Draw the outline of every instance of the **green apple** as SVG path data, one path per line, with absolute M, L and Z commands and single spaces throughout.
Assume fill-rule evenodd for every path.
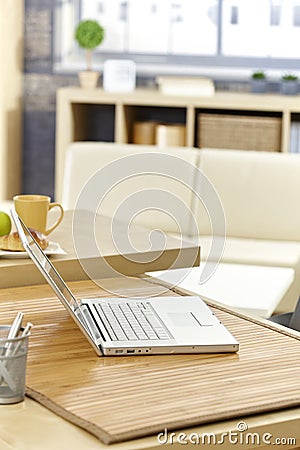
M 12 225 L 11 222 L 10 216 L 6 213 L 2 211 L 0 211 L 0 236 L 2 236 L 10 233 Z

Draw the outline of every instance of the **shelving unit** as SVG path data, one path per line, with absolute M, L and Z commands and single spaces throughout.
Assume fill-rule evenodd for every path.
M 55 196 L 57 201 L 61 200 L 61 191 L 66 149 L 71 142 L 78 141 L 104 141 L 120 143 L 133 143 L 133 126 L 136 121 L 155 121 L 168 124 L 183 124 L 186 128 L 186 146 L 196 147 L 198 142 L 198 115 L 202 113 L 231 114 L 279 118 L 281 123 L 280 151 L 289 152 L 291 123 L 294 116 L 300 112 L 300 96 L 292 96 L 222 92 L 217 92 L 213 96 L 200 98 L 169 96 L 161 94 L 158 90 L 142 89 L 137 89 L 133 92 L 124 94 L 106 92 L 102 89 L 87 90 L 73 87 L 67 87 L 57 90 L 56 148 L 55 179 Z

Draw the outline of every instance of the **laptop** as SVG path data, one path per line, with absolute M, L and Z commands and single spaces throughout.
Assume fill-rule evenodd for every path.
M 28 229 L 13 208 L 11 214 L 24 248 L 34 263 L 41 272 L 60 300 L 98 355 L 113 356 L 161 354 L 207 353 L 238 352 L 239 344 L 222 323 L 218 319 L 201 298 L 197 296 L 134 298 L 97 298 L 77 299 L 33 237 Z

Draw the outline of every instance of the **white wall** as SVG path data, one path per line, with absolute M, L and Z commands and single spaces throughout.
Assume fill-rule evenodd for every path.
M 0 200 L 10 198 L 21 189 L 21 153 L 22 121 L 23 74 L 23 66 L 24 0 L 1 0 L 0 17 L 0 52 L 1 60 L 0 83 Z

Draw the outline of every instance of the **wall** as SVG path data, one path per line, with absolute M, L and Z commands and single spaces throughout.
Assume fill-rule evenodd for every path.
M 77 84 L 77 76 L 62 76 L 52 73 L 52 48 L 53 14 L 54 0 L 25 0 L 25 18 L 24 69 L 24 105 L 23 128 L 23 193 L 40 193 L 53 197 L 54 189 L 54 163 L 55 141 L 55 103 L 56 89 L 61 86 Z
M 21 168 L 21 146 L 22 134 L 21 130 L 22 116 L 23 74 L 23 17 L 24 9 L 23 0 L 14 0 L 14 8 L 11 7 L 11 0 L 1 0 L 0 17 L 0 50 L 2 66 L 0 73 L 0 164 L 0 200 L 10 198 L 15 194 L 19 192 L 21 188 L 20 182 Z
M 25 34 L 24 51 L 25 55 L 24 66 L 24 122 L 23 127 L 24 131 L 23 142 L 23 185 L 22 192 L 27 193 L 40 193 L 53 197 L 54 189 L 54 165 L 55 143 L 55 121 L 56 91 L 59 87 L 71 85 L 78 85 L 77 75 L 62 75 L 54 74 L 52 70 L 53 56 L 53 45 L 52 41 L 53 31 L 53 13 L 55 1 L 51 0 L 25 0 Z M 238 90 L 249 90 L 247 83 L 231 83 L 218 81 L 217 89 Z M 137 84 L 143 84 L 145 80 L 139 79 Z

